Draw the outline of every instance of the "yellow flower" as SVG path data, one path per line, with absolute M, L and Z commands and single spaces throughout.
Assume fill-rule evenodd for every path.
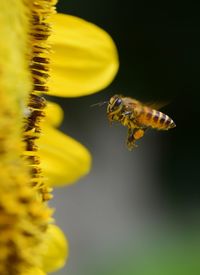
M 104 88 L 112 81 L 118 70 L 118 57 L 116 48 L 110 36 L 103 30 L 94 25 L 79 18 L 68 15 L 68 16 L 61 14 L 55 14 L 52 19 L 55 30 L 50 38 L 53 50 L 52 57 L 52 76 L 50 79 L 50 94 L 58 96 L 66 96 L 71 97 L 89 94 Z
M 48 179 L 48 184 L 51 186 L 60 186 L 73 183 L 79 179 L 82 176 L 88 173 L 91 165 L 91 158 L 90 154 L 86 148 L 77 141 L 68 136 L 65 135 L 61 132 L 55 128 L 59 126 L 62 121 L 63 114 L 60 106 L 52 102 L 48 102 L 46 110 L 46 119 L 42 126 L 43 134 L 38 141 L 39 151 L 40 158 L 42 159 L 41 166 L 44 174 Z
M 55 0 L 0 0 L 0 33 L 2 39 L 0 45 L 0 172 L 1 179 L 0 186 L 0 274 L 7 275 L 43 275 L 63 266 L 68 254 L 68 245 L 61 230 L 52 224 L 52 211 L 49 207 L 47 201 L 52 198 L 50 186 L 72 183 L 89 171 L 91 159 L 89 152 L 79 143 L 63 134 L 56 129 L 62 120 L 62 111 L 56 104 L 48 103 L 46 109 L 46 100 L 41 95 L 47 93 L 59 96 L 77 96 L 89 94 L 103 88 L 111 82 L 118 70 L 118 61 L 116 48 L 111 38 L 103 31 L 94 25 L 85 21 L 71 16 L 55 15 Z M 52 32 L 52 38 L 48 39 Z

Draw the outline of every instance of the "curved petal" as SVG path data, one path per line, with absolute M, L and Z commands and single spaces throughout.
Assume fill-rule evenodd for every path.
M 68 242 L 65 236 L 61 230 L 60 228 L 55 225 L 51 224 L 48 229 L 47 231 L 46 238 L 44 245 L 45 245 L 45 249 L 43 253 L 42 265 L 42 269 L 47 272 L 52 272 L 63 267 L 65 264 L 67 260 L 68 256 Z
M 48 178 L 49 185 L 54 186 L 62 186 L 67 184 L 71 184 L 76 181 L 81 177 L 85 175 L 89 172 L 91 164 L 91 158 L 90 154 L 85 147 L 73 139 L 63 134 L 63 133 L 47 124 L 43 124 L 43 134 L 38 141 L 39 150 L 39 154 L 41 159 L 41 167 L 45 176 Z
M 45 115 L 46 113 L 45 119 L 45 123 L 49 123 L 51 125 L 55 127 L 58 127 L 61 123 L 63 119 L 64 115 L 63 109 L 61 108 L 59 104 L 53 102 L 47 101 L 47 105 L 45 109 Z
M 103 30 L 93 24 L 79 18 L 73 16 L 61 14 L 56 14 L 52 16 L 54 31 L 50 38 L 50 42 L 52 45 L 52 72 L 49 84 L 51 94 L 56 96 L 73 97 L 90 94 L 102 89 L 112 82 L 118 70 L 119 64 L 117 50 L 112 38 Z
M 20 275 L 46 275 L 46 273 L 45 273 L 40 269 L 36 267 L 34 268 L 32 268 L 21 274 L 20 272 Z

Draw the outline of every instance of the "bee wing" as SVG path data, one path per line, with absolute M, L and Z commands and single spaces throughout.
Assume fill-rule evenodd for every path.
M 158 110 L 168 105 L 169 103 L 169 101 L 156 101 L 154 102 L 147 102 L 142 104 L 145 106 L 147 106 L 151 108 L 152 109 Z
M 170 101 L 158 101 L 142 102 L 137 100 L 133 98 L 128 97 L 124 97 L 123 100 L 126 106 L 126 107 L 132 109 L 136 107 L 134 106 L 144 106 L 149 107 L 149 108 L 158 110 L 162 108 L 170 103 Z
M 141 102 L 133 98 L 128 97 L 124 97 L 123 100 L 124 103 L 126 107 L 131 109 L 135 107 L 137 105 L 143 105 Z

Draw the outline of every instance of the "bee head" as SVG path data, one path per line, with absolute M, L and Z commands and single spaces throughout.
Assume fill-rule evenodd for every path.
M 107 114 L 110 116 L 112 116 L 118 113 L 122 110 L 123 106 L 123 102 L 122 97 L 118 95 L 114 95 L 114 96 L 110 98 L 107 108 Z

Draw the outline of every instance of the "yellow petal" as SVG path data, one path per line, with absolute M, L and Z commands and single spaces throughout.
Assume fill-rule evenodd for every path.
M 45 248 L 43 254 L 42 265 L 42 269 L 46 271 L 47 272 L 52 272 L 58 269 L 63 267 L 67 260 L 68 256 L 68 242 L 65 236 L 61 230 L 56 226 L 52 224 L 49 227 L 47 231 L 45 243 L 44 242 Z
M 48 101 L 45 110 L 45 115 L 46 113 L 45 119 L 45 123 L 49 123 L 51 125 L 55 127 L 58 127 L 61 123 L 63 119 L 64 115 L 64 113 L 61 107 L 57 104 L 53 102 Z
M 52 56 L 52 72 L 49 84 L 50 88 L 50 94 L 58 96 L 74 97 L 82 95 L 85 95 L 96 92 L 104 88 L 112 82 L 118 70 L 119 64 L 117 50 L 112 38 L 103 30 L 93 24 L 73 16 L 60 14 L 56 14 L 52 16 L 54 31 L 50 39 L 53 51 Z
M 41 167 L 45 176 L 48 178 L 49 185 L 58 186 L 66 185 L 67 184 L 71 184 L 89 172 L 91 164 L 91 158 L 90 154 L 85 147 L 73 139 L 65 135 L 61 132 L 55 129 L 47 124 L 43 124 L 43 134 L 38 141 L 39 150 L 39 154 L 41 159 Z
M 41 269 L 37 268 L 32 268 L 30 269 L 25 272 L 19 275 L 46 275 L 46 273 L 44 273 Z

